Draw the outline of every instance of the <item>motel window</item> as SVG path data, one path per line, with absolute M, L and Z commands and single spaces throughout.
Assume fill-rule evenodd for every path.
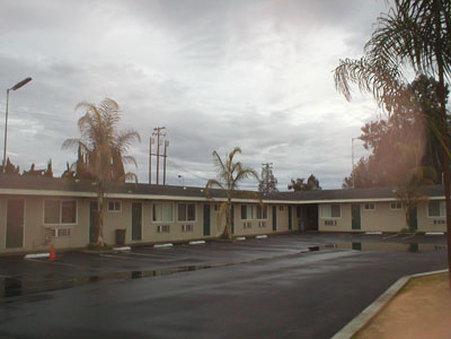
M 428 216 L 431 217 L 444 217 L 445 215 L 445 201 L 431 200 L 428 205 Z
M 390 205 L 390 209 L 393 210 L 398 210 L 402 208 L 402 206 L 401 202 L 391 202 Z
M 108 211 L 113 212 L 120 212 L 121 210 L 121 202 L 119 201 L 109 201 L 108 204 Z
M 365 203 L 364 205 L 364 209 L 367 210 L 374 210 L 375 208 L 375 204 L 373 203 Z
M 182 203 L 178 205 L 178 221 L 184 222 L 189 221 L 195 221 L 196 218 L 195 213 L 195 204 L 189 203 L 191 204 Z
M 329 204 L 325 205 L 322 205 L 321 208 L 321 217 L 324 218 L 341 218 L 341 206 L 338 204 Z
M 263 206 L 259 204 L 260 205 L 241 205 L 241 219 L 244 220 L 248 220 L 261 219 L 259 220 L 267 219 L 267 206 Z
M 153 203 L 152 208 L 152 221 L 157 223 L 160 222 L 173 222 L 173 204 L 171 203 Z
M 267 219 L 267 206 L 263 206 L 259 204 L 259 205 L 256 206 L 257 211 L 256 215 L 258 220 L 259 219 L 262 220 Z
M 75 200 L 46 200 L 44 203 L 44 224 L 75 224 L 76 222 L 77 205 Z
M 254 206 L 252 205 L 241 205 L 241 218 L 242 220 L 246 220 L 255 219 L 254 208 Z

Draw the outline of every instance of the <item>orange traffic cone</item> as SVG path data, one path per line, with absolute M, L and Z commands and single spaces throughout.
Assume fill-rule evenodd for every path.
M 54 261 L 58 259 L 57 258 L 56 250 L 53 245 L 54 244 L 52 244 L 49 251 L 49 259 L 50 261 Z

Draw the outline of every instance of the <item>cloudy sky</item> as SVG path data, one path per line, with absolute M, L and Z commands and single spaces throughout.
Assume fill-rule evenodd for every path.
M 63 172 L 66 161 L 75 161 L 75 153 L 60 150 L 64 138 L 78 136 L 76 122 L 82 113 L 74 110 L 79 101 L 100 102 L 105 96 L 117 100 L 123 109 L 123 128 L 135 128 L 144 140 L 132 148 L 131 153 L 138 159 L 139 168 L 133 169 L 142 183 L 147 181 L 147 166 L 148 139 L 155 126 L 166 126 L 170 142 L 168 174 L 169 184 L 200 185 L 214 175 L 211 154 L 216 149 L 222 154 L 237 145 L 243 149 L 242 162 L 259 170 L 261 162 L 273 162 L 280 189 L 285 189 L 290 178 L 307 176 L 313 172 L 325 188 L 339 187 L 351 168 L 351 138 L 359 135 L 362 124 L 378 116 L 379 111 L 372 98 L 356 95 L 350 104 L 335 91 L 332 73 L 340 58 L 359 56 L 374 27 L 376 16 L 387 7 L 385 0 L 331 0 L 161 1 L 139 0 L 129 1 L 0 0 L 0 83 L 1 131 L 4 127 L 5 90 L 26 76 L 34 77 L 30 84 L 11 94 L 8 151 L 9 158 L 25 169 L 33 162 L 42 167 L 51 157 L 56 174 Z

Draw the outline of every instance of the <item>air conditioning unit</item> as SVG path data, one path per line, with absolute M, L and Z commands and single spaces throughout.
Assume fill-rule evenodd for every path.
M 434 225 L 440 225 L 445 224 L 445 220 L 443 220 L 437 219 L 433 221 Z
M 336 220 L 325 220 L 324 222 L 325 226 L 336 226 L 337 224 Z
M 169 225 L 158 225 L 157 228 L 157 232 L 160 233 L 169 233 L 170 229 Z
M 71 236 L 71 228 L 58 228 L 56 234 L 57 232 L 57 237 L 67 237 Z
M 182 232 L 192 232 L 193 230 L 193 225 L 191 224 L 182 224 Z
M 63 228 L 64 227 L 45 227 L 44 230 L 44 236 L 46 240 L 49 239 L 63 237 L 67 237 L 71 236 L 71 231 L 72 229 L 67 227 Z

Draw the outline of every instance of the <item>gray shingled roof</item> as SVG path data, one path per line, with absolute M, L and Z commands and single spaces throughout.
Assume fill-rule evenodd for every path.
M 383 188 L 321 190 L 305 192 L 280 192 L 268 194 L 263 197 L 264 200 L 313 201 L 329 200 L 366 199 L 376 199 L 393 198 L 393 188 Z M 95 185 L 89 181 L 83 181 L 74 182 L 59 178 L 8 176 L 0 175 L 0 188 L 38 190 L 66 191 L 77 192 L 95 192 Z M 114 184 L 109 187 L 108 193 L 121 193 L 149 195 L 183 196 L 188 197 L 205 197 L 205 190 L 201 187 L 194 187 L 184 186 L 137 184 L 128 183 L 126 184 Z M 432 197 L 437 197 L 444 196 L 443 190 L 443 186 L 439 185 L 423 186 L 423 194 Z M 255 192 L 251 191 L 239 191 L 237 197 L 243 198 L 250 197 L 255 198 Z M 220 190 L 215 189 L 210 191 L 211 197 L 225 197 L 224 193 Z

